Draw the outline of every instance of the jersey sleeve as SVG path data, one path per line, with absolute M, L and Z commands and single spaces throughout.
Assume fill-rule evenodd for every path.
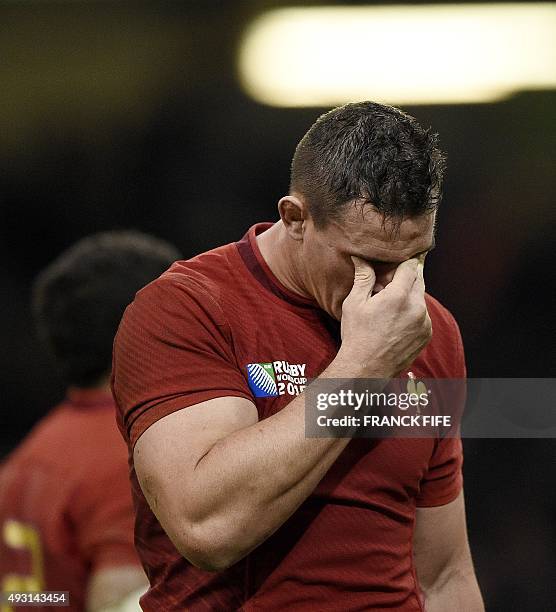
M 444 505 L 454 500 L 460 492 L 463 486 L 463 450 L 461 438 L 457 437 L 448 437 L 436 440 L 434 450 L 430 460 L 427 472 L 421 482 L 420 491 L 416 502 L 418 507 L 430 507 Z M 454 319 L 450 314 L 449 318 L 450 326 L 450 342 L 454 348 L 452 352 L 453 360 L 449 375 L 452 379 L 466 379 L 466 369 L 463 345 L 460 330 Z M 461 414 L 466 398 L 463 394 L 454 400 L 462 404 L 462 409 L 453 411 L 457 414 Z M 464 387 L 457 387 L 458 395 Z
M 247 382 L 236 361 L 230 329 L 222 310 L 218 305 L 216 288 L 213 294 L 196 279 L 169 274 L 156 280 L 138 293 L 134 301 L 126 310 L 115 340 L 113 362 L 112 388 L 117 405 L 119 426 L 131 447 L 148 427 L 158 420 L 176 411 L 207 400 L 219 397 L 232 396 L 253 399 Z

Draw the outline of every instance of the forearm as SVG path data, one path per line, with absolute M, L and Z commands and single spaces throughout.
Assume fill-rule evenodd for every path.
M 240 558 L 262 542 L 285 522 L 314 489 L 348 443 L 348 438 L 305 438 L 305 398 L 303 393 L 277 414 L 224 438 L 215 444 L 196 466 L 186 494 L 197 501 L 195 510 L 197 514 L 193 529 L 213 534 L 215 538 L 222 537 L 222 549 L 233 550 L 232 556 Z M 327 378 L 341 378 L 354 377 L 356 370 L 339 356 L 320 377 Z
M 455 612 L 484 612 L 485 608 L 477 581 L 472 567 L 461 569 L 455 569 L 451 571 L 447 571 L 439 580 L 428 589 L 424 591 L 425 597 L 425 612 L 444 612 L 451 609 Z
M 199 464 L 191 491 L 197 499 L 203 499 L 202 506 L 197 508 L 198 518 L 192 527 L 202 534 L 211 533 L 222 553 L 239 559 L 261 543 L 285 522 L 314 489 L 347 444 L 348 439 L 304 439 L 303 399 L 298 398 L 278 415 L 231 436 L 216 444 Z

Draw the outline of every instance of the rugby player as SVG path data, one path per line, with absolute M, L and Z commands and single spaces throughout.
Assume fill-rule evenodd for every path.
M 141 603 L 144 610 L 334 611 L 400 610 L 438 612 L 484 610 L 467 540 L 462 481 L 461 439 L 345 439 L 305 437 L 304 386 L 309 378 L 465 378 L 464 354 L 458 326 L 450 313 L 424 290 L 423 259 L 433 247 L 436 213 L 440 201 L 444 160 L 433 134 L 399 109 L 366 101 L 337 108 L 319 118 L 298 144 L 292 162 L 290 191 L 278 202 L 279 222 L 256 224 L 241 240 L 174 264 L 168 272 L 140 292 L 124 316 L 114 345 L 113 386 L 121 430 L 133 454 L 132 486 L 137 510 L 136 541 L 151 584 Z
M 64 401 L 40 421 L 0 468 L 0 592 L 69 591 L 69 610 L 82 611 L 138 609 L 138 597 L 146 588 L 146 578 L 134 548 L 133 537 L 133 509 L 130 491 L 126 448 L 116 427 L 109 381 L 113 338 L 124 309 L 132 300 L 136 291 L 162 273 L 180 254 L 169 244 L 137 232 L 107 232 L 85 238 L 63 253 L 38 276 L 34 286 L 33 306 L 39 331 L 68 385 Z M 39 608 L 51 610 L 55 600 L 45 596 Z M 1 612 L 18 609 L 6 600 Z

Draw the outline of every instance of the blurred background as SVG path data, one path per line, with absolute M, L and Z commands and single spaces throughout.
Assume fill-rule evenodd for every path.
M 555 329 L 556 175 L 556 71 L 556 21 L 553 3 L 537 22 L 518 15 L 519 29 L 496 14 L 489 18 L 513 35 L 513 42 L 498 41 L 475 22 L 485 6 L 508 12 L 506 5 L 457 5 L 473 12 L 455 17 L 472 28 L 454 31 L 437 17 L 442 5 L 428 4 L 432 18 L 392 34 L 381 24 L 378 31 L 387 34 L 384 46 L 350 48 L 343 41 L 350 24 L 334 20 L 337 30 L 308 31 L 320 18 L 306 13 L 295 27 L 284 21 L 272 32 L 269 11 L 297 6 L 292 1 L 200 1 L 178 2 L 1 2 L 0 9 L 0 274 L 3 298 L 0 303 L 2 406 L 0 458 L 10 451 L 31 427 L 63 395 L 64 387 L 36 340 L 29 311 L 30 285 L 37 272 L 78 238 L 100 230 L 134 227 L 174 242 L 187 257 L 241 237 L 253 222 L 277 219 L 276 202 L 288 190 L 289 164 L 295 145 L 317 116 L 335 104 L 367 98 L 397 104 L 439 133 L 449 161 L 435 251 L 427 260 L 427 288 L 456 315 L 466 346 L 469 377 L 554 377 L 556 373 Z M 553 610 L 556 593 L 556 445 L 554 440 L 465 440 L 465 476 L 470 537 L 479 578 L 489 610 Z M 323 1 L 298 3 L 306 9 L 319 6 L 361 9 L 380 5 Z M 325 88 L 311 93 L 304 68 L 324 78 Z M 409 53 L 403 43 L 417 32 L 422 44 Z M 379 79 L 405 69 L 391 89 Z M 462 45 L 460 59 L 450 62 L 451 43 Z M 373 13 L 360 13 L 355 23 L 372 25 Z M 340 75 L 352 76 L 356 66 L 356 85 L 340 82 Z M 465 79 L 484 75 L 476 90 Z M 481 66 L 494 65 L 494 73 L 481 73 Z M 350 38 L 365 41 L 364 29 Z M 550 30 L 535 32 L 538 21 Z M 496 89 L 487 86 L 502 74 Z M 526 61 L 527 48 L 538 53 Z M 408 91 L 399 90 L 399 82 L 408 83 Z

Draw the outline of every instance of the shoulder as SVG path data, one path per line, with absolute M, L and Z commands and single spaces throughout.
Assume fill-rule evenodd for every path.
M 85 446 L 79 442 L 78 435 L 86 442 L 88 436 L 83 436 L 83 432 L 75 431 L 70 418 L 68 423 L 67 412 L 62 406 L 58 406 L 36 423 L 32 429 L 9 455 L 2 465 L 1 475 L 11 481 L 18 481 L 22 489 L 29 480 L 39 478 L 42 488 L 48 488 L 55 482 L 60 489 L 67 490 L 75 481 L 80 471 L 79 459 L 83 456 L 77 452 Z
M 191 311 L 209 316 L 218 324 L 225 324 L 225 319 L 221 303 L 223 294 L 229 292 L 236 281 L 235 277 L 234 252 L 236 248 L 234 244 L 229 244 L 197 256 L 189 260 L 177 261 L 163 274 L 138 292 L 132 304 L 132 310 L 153 310 L 159 314 L 171 314 L 176 311 L 185 316 Z
M 433 324 L 433 332 L 446 336 L 454 340 L 461 338 L 458 325 L 456 320 L 452 313 L 434 297 L 427 293 L 425 295 L 425 299 L 430 318 Z
M 63 407 L 60 405 L 52 409 L 38 421 L 34 424 L 32 428 L 18 444 L 5 460 L 3 466 L 25 463 L 32 461 L 38 461 L 45 464 L 56 465 L 58 456 L 56 451 L 64 440 L 67 433 L 64 427 L 64 422 L 63 413 L 65 412 Z
M 73 408 L 64 403 L 54 409 L 37 424 L 10 456 L 8 460 L 16 462 L 39 464 L 50 470 L 78 475 L 81 469 L 89 464 L 95 465 L 113 460 L 118 461 L 122 460 L 127 461 L 125 445 L 117 429 L 115 418 L 115 405 L 108 405 L 89 409 Z
M 425 295 L 427 307 L 432 324 L 432 338 L 420 357 L 428 366 L 434 377 L 453 378 L 461 378 L 466 376 L 466 369 L 463 343 L 459 327 L 453 314 L 436 299 L 428 294 Z
M 169 270 L 140 290 L 127 308 L 121 321 L 114 341 L 113 360 L 113 391 L 118 399 L 118 381 L 124 373 L 133 374 L 134 385 L 143 385 L 137 378 L 137 368 L 153 366 L 146 363 L 146 355 L 150 355 L 149 360 L 164 360 L 165 368 L 177 375 L 180 362 L 175 356 L 194 353 L 197 358 L 209 350 L 228 358 L 233 344 L 228 304 L 233 303 L 241 282 L 233 268 L 231 249 L 237 250 L 233 243 L 208 252 L 186 261 L 175 262 Z M 157 384 L 162 381 L 157 373 Z

